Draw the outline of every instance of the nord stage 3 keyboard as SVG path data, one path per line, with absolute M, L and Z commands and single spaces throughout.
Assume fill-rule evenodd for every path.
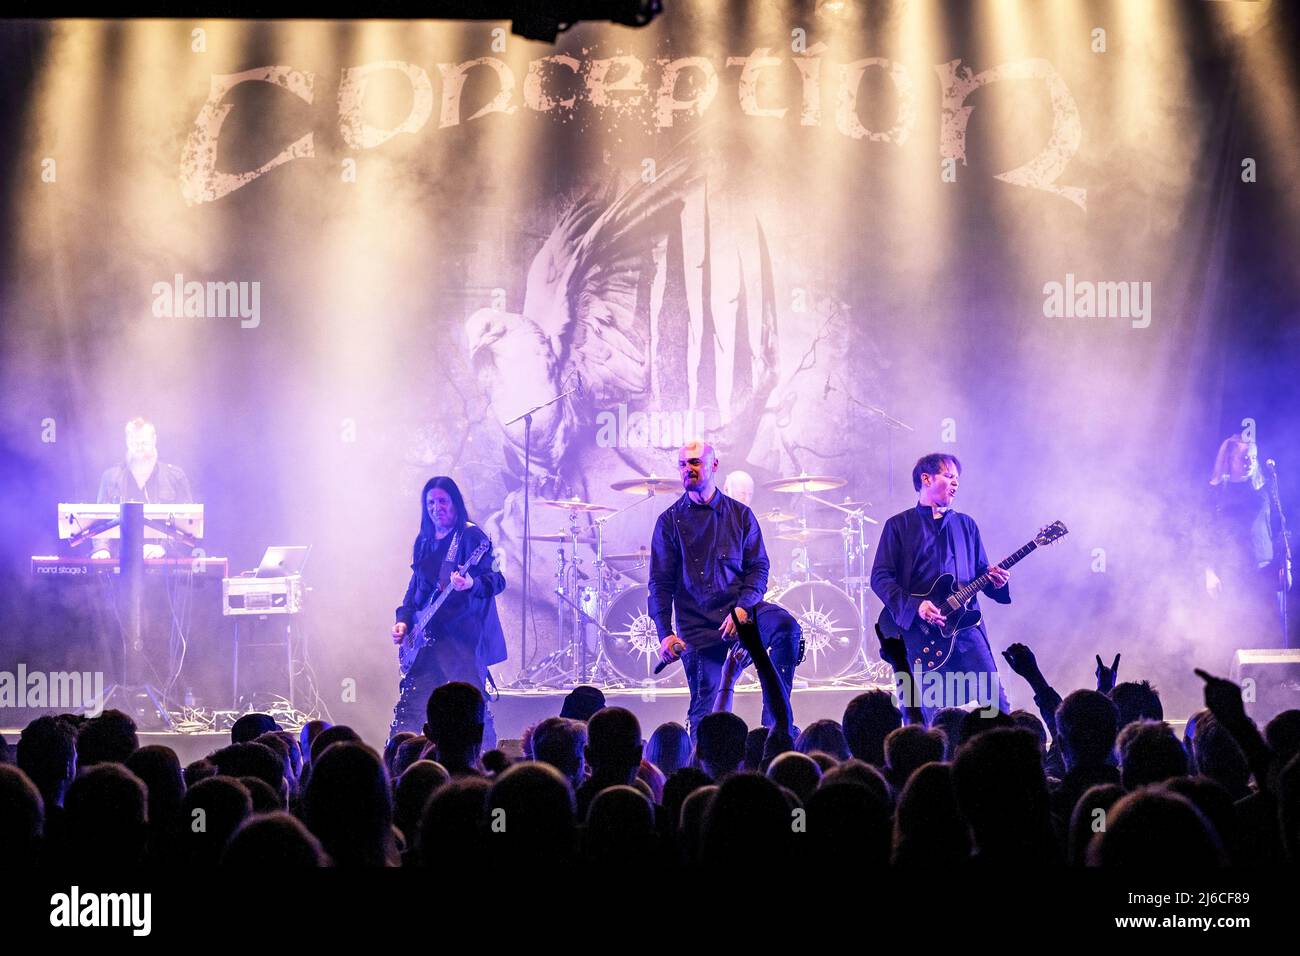
M 119 561 L 113 558 L 95 559 L 85 557 L 45 556 L 31 556 L 31 574 L 40 577 L 75 578 L 80 577 L 89 578 L 100 574 L 119 573 Z M 181 558 L 166 557 L 144 560 L 145 575 L 165 575 L 196 576 L 220 580 L 228 576 L 228 559 L 224 557 L 207 557 Z

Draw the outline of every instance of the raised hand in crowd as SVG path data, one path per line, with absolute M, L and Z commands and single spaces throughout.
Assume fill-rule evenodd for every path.
M 1205 681 L 1204 699 L 1207 707 L 1220 722 L 1230 727 L 1249 720 L 1245 710 L 1241 687 L 1229 680 L 1212 675 L 1197 667 L 1193 672 Z
M 913 686 L 914 679 L 909 671 L 905 641 L 900 637 L 889 637 L 884 634 L 878 622 L 875 629 L 879 645 L 881 659 L 890 665 L 896 675 L 904 724 L 925 726 L 924 712 L 919 703 L 919 689 Z
M 751 657 L 740 642 L 735 642 L 729 648 L 720 672 L 720 683 L 714 701 L 713 712 L 731 711 L 734 700 L 734 687 L 741 673 L 751 662 Z
M 1096 666 L 1097 692 L 1108 694 L 1114 687 L 1116 683 L 1119 664 L 1121 655 L 1117 653 L 1112 664 L 1108 668 L 1103 662 L 1100 655 L 1096 655 Z
M 900 637 L 886 637 L 877 622 L 875 628 L 879 645 L 881 659 L 890 664 L 896 672 L 908 670 L 907 661 L 907 655 L 905 641 Z
M 1034 654 L 1030 647 L 1022 643 L 1013 643 L 1001 654 L 1015 673 L 1033 684 L 1035 678 L 1042 676 Z
M 790 691 L 781 679 L 770 659 L 762 642 L 757 622 L 752 615 L 742 622 L 733 610 L 732 617 L 740 644 L 753 662 L 762 690 L 764 702 L 774 721 L 773 731 L 790 737 L 792 724 L 792 710 L 789 695 Z
M 724 660 L 721 673 L 723 682 L 726 686 L 733 687 L 743 671 L 752 661 L 750 653 L 738 642 L 730 647 Z
M 1205 690 L 1204 694 L 1206 706 L 1223 727 L 1230 733 L 1245 754 L 1258 786 L 1262 791 L 1270 788 L 1270 768 L 1274 760 L 1274 753 L 1246 711 L 1241 687 L 1229 680 L 1212 675 L 1197 667 L 1193 672 L 1205 681 Z
M 1035 703 L 1039 710 L 1042 719 L 1052 737 L 1056 738 L 1055 713 L 1062 700 L 1061 695 L 1051 686 L 1042 673 L 1031 648 L 1023 643 L 1012 643 L 1003 652 L 1003 656 L 1014 673 L 1025 679 L 1033 691 Z

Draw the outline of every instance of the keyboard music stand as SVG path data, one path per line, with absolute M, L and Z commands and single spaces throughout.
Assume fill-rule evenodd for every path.
M 138 502 L 115 504 L 59 504 L 59 536 L 75 547 L 93 537 L 120 537 L 119 579 L 125 600 L 118 617 L 123 647 L 120 669 L 98 705 L 103 711 L 115 697 L 122 699 L 129 710 L 138 696 L 146 696 L 168 730 L 176 730 L 165 704 L 165 695 L 145 678 L 143 667 L 143 640 L 141 632 L 145 537 L 174 539 L 193 549 L 203 534 L 203 505 L 146 504 Z

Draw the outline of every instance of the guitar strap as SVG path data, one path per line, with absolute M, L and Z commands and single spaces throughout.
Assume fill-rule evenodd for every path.
M 439 566 L 437 572 L 437 585 L 440 592 L 449 585 L 451 571 L 455 569 L 457 562 L 459 535 L 459 530 L 453 534 L 443 561 Z

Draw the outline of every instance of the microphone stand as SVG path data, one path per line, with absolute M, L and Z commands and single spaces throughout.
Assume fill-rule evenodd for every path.
M 1284 647 L 1290 648 L 1289 596 L 1291 568 L 1290 536 L 1280 498 L 1278 477 L 1275 460 L 1269 459 L 1264 463 L 1269 476 L 1269 491 L 1272 506 L 1277 515 L 1279 534 L 1281 540 L 1282 558 L 1279 576 L 1280 608 Z
M 851 392 L 831 386 L 828 379 L 826 388 L 831 391 L 841 391 L 850 402 L 869 412 L 880 420 L 888 427 L 887 456 L 887 494 L 892 502 L 894 487 L 894 432 L 899 430 L 914 431 L 913 427 L 889 414 L 882 408 L 863 402 L 855 397 Z
M 531 548 L 529 539 L 530 527 L 530 512 L 529 503 L 531 427 L 534 414 L 572 395 L 581 393 L 582 387 L 580 381 L 577 385 L 531 408 L 505 423 L 504 428 L 522 421 L 524 425 L 524 460 L 523 493 L 524 510 L 523 523 L 523 545 L 521 559 L 522 576 L 521 593 L 521 663 L 526 659 L 526 646 L 529 605 Z

